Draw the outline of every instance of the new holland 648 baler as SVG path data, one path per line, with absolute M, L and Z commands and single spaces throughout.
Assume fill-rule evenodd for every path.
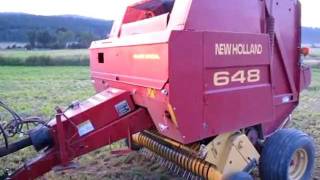
M 186 178 L 197 177 L 208 179 L 232 178 L 245 175 L 241 172 L 249 173 L 258 165 L 260 172 L 260 177 L 265 180 L 310 179 L 314 163 L 314 145 L 312 139 L 302 132 L 292 129 L 284 129 L 298 103 L 300 92 L 310 84 L 310 69 L 300 62 L 301 50 L 301 27 L 300 20 L 301 8 L 298 0 L 143 0 L 127 7 L 122 17 L 115 21 L 108 39 L 93 42 L 90 49 L 90 65 L 92 80 L 98 94 L 64 111 L 57 109 L 56 118 L 45 125 L 30 131 L 29 136 L 23 145 L 16 143 L 3 150 L 2 155 L 32 144 L 38 150 L 42 150 L 38 157 L 28 162 L 8 178 L 13 179 L 33 179 L 49 171 L 54 167 L 65 167 L 75 158 L 99 148 L 125 138 L 132 149 L 144 148 L 153 153 L 168 167 Z

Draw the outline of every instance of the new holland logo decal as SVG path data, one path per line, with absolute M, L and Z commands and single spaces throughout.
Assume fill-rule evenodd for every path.
M 258 44 L 242 43 L 219 43 L 215 44 L 215 55 L 218 56 L 224 56 L 241 55 L 261 55 L 263 52 L 263 48 L 262 44 Z

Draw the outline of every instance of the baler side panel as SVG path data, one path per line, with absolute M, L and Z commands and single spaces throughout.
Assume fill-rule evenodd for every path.
M 145 45 L 133 46 L 123 46 L 110 48 L 98 49 L 91 49 L 90 53 L 91 73 L 93 79 L 103 79 L 107 81 L 114 81 L 134 85 L 153 88 L 157 89 L 161 89 L 165 84 L 168 80 L 168 57 L 167 50 L 168 48 L 166 43 L 162 44 Z M 98 60 L 99 53 L 103 53 L 104 59 L 103 63 L 99 62 L 99 58 Z M 96 85 L 100 92 L 106 88 L 102 85 Z

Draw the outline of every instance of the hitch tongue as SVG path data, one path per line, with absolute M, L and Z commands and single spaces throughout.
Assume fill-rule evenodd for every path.
M 37 151 L 39 151 L 47 147 L 52 147 L 53 145 L 53 140 L 50 129 L 48 127 L 44 126 L 37 126 L 37 127 L 29 132 L 29 136 L 32 142 L 32 144 Z
M 53 140 L 50 133 L 50 129 L 47 127 L 43 126 L 39 126 L 29 132 L 29 137 L 23 139 L 8 145 L 8 147 L 1 147 L 0 150 L 0 157 L 6 156 L 13 153 L 30 146 L 33 145 L 36 150 L 39 151 L 45 148 L 53 145 Z
M 32 145 L 32 142 L 30 137 L 26 138 L 21 140 L 8 145 L 8 147 L 1 147 L 0 150 L 0 157 L 3 157 L 7 155 L 11 154 L 27 147 Z

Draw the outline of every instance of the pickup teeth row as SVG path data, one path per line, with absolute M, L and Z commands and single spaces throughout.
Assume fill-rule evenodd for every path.
M 157 163 L 161 165 L 160 166 L 165 168 L 170 171 L 172 175 L 179 177 L 182 177 L 187 180 L 204 180 L 204 178 L 199 176 L 198 176 L 190 171 L 189 171 L 174 163 L 154 153 L 146 148 L 142 148 L 139 152 L 152 161 Z
M 138 145 L 145 147 L 141 151 L 146 157 L 152 160 L 159 162 L 161 166 L 165 167 L 175 174 L 183 177 L 187 179 L 199 179 L 218 180 L 222 179 L 221 173 L 217 170 L 215 166 L 199 158 L 188 153 L 182 152 L 178 150 L 173 146 L 165 145 L 165 143 L 154 139 L 158 139 L 152 137 L 152 134 L 142 132 L 144 133 L 135 134 L 132 138 L 133 142 Z M 181 147 L 185 145 L 181 145 Z M 187 148 L 182 149 L 188 149 Z

